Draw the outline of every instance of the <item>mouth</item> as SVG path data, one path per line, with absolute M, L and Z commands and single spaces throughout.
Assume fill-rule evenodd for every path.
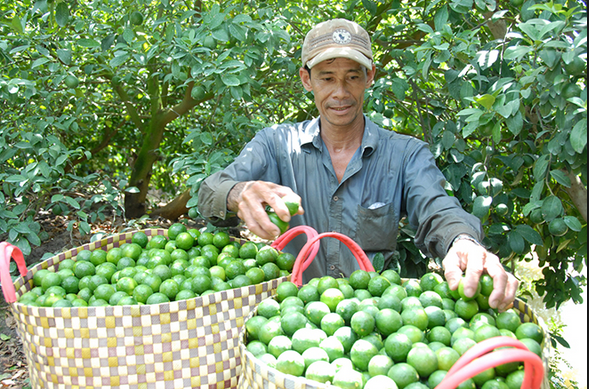
M 345 113 L 349 111 L 352 107 L 352 105 L 347 105 L 343 106 L 333 106 L 327 107 L 331 110 L 336 112 L 337 113 Z

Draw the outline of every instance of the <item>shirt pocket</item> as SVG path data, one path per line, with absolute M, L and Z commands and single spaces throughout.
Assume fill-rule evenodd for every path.
M 393 204 L 389 203 L 374 209 L 370 209 L 359 205 L 357 212 L 356 238 L 358 243 L 364 251 L 368 252 L 373 251 L 394 250 L 396 244 L 396 240 L 398 232 L 398 217 L 394 210 Z

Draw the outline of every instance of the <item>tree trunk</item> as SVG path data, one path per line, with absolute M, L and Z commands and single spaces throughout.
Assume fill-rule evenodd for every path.
M 567 170 L 562 170 L 569 178 L 571 182 L 571 188 L 564 188 L 585 221 L 587 223 L 587 189 L 582 182 L 579 176 Z
M 172 220 L 176 220 L 182 215 L 189 211 L 185 204 L 191 199 L 190 190 L 186 190 L 181 194 L 169 203 L 164 206 L 153 211 L 151 214 L 152 217 L 158 216 L 167 219 Z
M 131 177 L 129 181 L 129 187 L 136 187 L 139 191 L 135 193 L 126 192 L 125 197 L 125 214 L 127 218 L 138 218 L 144 215 L 147 209 L 146 198 L 150 180 L 153 165 L 158 158 L 158 151 L 163 135 L 165 128 L 165 123 L 162 119 L 163 115 L 159 114 L 152 118 L 149 129 L 145 136 L 143 143 L 133 167 Z

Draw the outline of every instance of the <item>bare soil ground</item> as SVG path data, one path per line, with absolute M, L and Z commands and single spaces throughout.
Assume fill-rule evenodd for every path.
M 25 258 L 28 266 L 40 262 L 44 254 L 49 253 L 57 254 L 66 250 L 80 246 L 89 242 L 93 234 L 100 233 L 111 235 L 127 231 L 150 228 L 167 228 L 174 222 L 169 220 L 159 218 L 142 220 L 132 224 L 126 223 L 120 218 L 116 219 L 111 218 L 100 223 L 92 225 L 92 235 L 83 236 L 77 230 L 67 231 L 68 218 L 63 216 L 55 216 L 49 213 L 39 214 L 38 220 L 48 237 L 39 247 L 35 247 L 30 255 Z M 22 389 L 30 388 L 28 366 L 26 357 L 23 351 L 23 346 L 17 330 L 17 323 L 12 314 L 10 306 L 5 302 L 3 293 L 0 293 L 0 389 Z M 190 227 L 200 228 L 205 226 L 204 221 L 181 218 L 179 221 Z M 242 228 L 232 228 L 227 232 L 232 236 L 242 238 L 248 233 Z M 6 236 L 0 236 L 0 241 L 6 240 Z

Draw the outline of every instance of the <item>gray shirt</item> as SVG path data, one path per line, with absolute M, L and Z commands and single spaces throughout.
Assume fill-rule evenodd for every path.
M 360 245 L 370 258 L 380 251 L 387 260 L 395 251 L 400 219 L 405 218 L 416 232 L 415 244 L 426 256 L 443 258 L 456 235 L 464 233 L 481 240 L 482 228 L 479 219 L 463 210 L 456 198 L 449 196 L 444 189 L 445 178 L 437 167 L 427 144 L 415 138 L 380 128 L 365 117 L 365 125 L 362 143 L 349 163 L 341 182 L 337 180 L 329 154 L 321 138 L 319 118 L 295 124 L 283 124 L 263 129 L 248 143 L 237 158 L 224 170 L 211 175 L 200 185 L 198 206 L 200 213 L 214 224 L 229 217 L 226 207 L 228 192 L 239 181 L 263 180 L 289 187 L 301 197 L 305 215 L 294 215 L 289 226 L 310 225 L 319 232 L 336 231 L 347 235 Z M 348 276 L 359 267 L 348 248 L 335 238 L 323 238 L 321 242 L 319 254 L 303 275 L 305 280 L 326 275 L 335 277 Z M 285 250 L 297 254 L 307 240 L 304 236 L 299 236 L 289 244 Z

